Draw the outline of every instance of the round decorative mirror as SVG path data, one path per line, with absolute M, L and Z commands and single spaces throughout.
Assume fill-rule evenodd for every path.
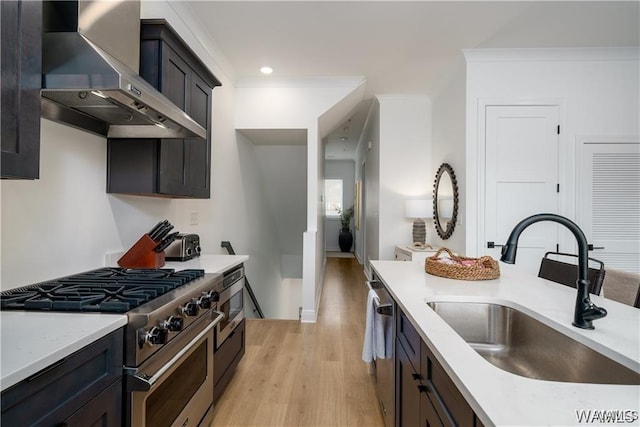
M 456 177 L 453 168 L 447 163 L 443 163 L 438 169 L 435 179 L 433 201 L 433 216 L 437 234 L 443 239 L 448 239 L 453 233 L 457 219 L 458 211 L 458 187 Z

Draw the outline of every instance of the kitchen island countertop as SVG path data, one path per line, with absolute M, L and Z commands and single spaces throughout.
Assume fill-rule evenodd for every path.
M 4 390 L 84 347 L 125 325 L 128 317 L 124 314 L 76 313 L 33 311 L 14 311 L 2 310 L 0 316 L 0 389 Z M 204 269 L 206 273 L 222 273 L 246 261 L 249 257 L 245 255 L 203 255 L 192 260 L 184 262 L 167 262 L 163 268 L 172 268 L 176 270 L 193 269 Z
M 593 322 L 596 330 L 583 330 L 571 326 L 577 290 L 533 276 L 520 270 L 517 265 L 500 264 L 501 274 L 500 279 L 485 281 L 462 281 L 438 277 L 425 273 L 423 262 L 372 261 L 373 272 L 387 287 L 399 306 L 438 359 L 484 425 L 580 425 L 579 415 L 594 410 L 619 410 L 626 418 L 624 425 L 639 425 L 638 414 L 640 407 L 640 386 L 565 383 L 531 379 L 506 372 L 489 363 L 477 353 L 427 305 L 425 301 L 458 301 L 493 302 L 517 308 L 597 351 L 636 371 L 640 371 L 640 310 L 597 296 L 591 296 L 594 303 L 608 310 L 608 316 Z M 582 425 L 589 423 L 583 419 Z

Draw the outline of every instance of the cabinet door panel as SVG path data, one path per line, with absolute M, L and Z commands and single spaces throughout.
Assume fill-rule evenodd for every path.
M 62 425 L 66 427 L 118 427 L 123 425 L 122 412 L 122 396 L 123 390 L 122 385 L 122 381 L 120 380 L 110 386 L 66 420 Z
M 180 108 L 188 113 L 188 101 L 187 96 L 189 84 L 189 77 L 191 72 L 187 64 L 169 47 L 165 44 L 162 51 L 163 58 L 162 79 L 162 85 L 161 92 L 170 100 Z
M 432 403 L 427 396 L 426 392 L 421 392 L 420 397 L 420 407 L 422 423 L 420 425 L 424 427 L 442 427 L 443 425 Z
M 0 128 L 1 162 L 0 169 L 3 177 L 34 179 L 39 178 L 40 134 L 40 96 L 42 65 L 41 57 L 42 47 L 42 2 L 32 1 L 1 1 L 0 5 L 1 33 L 1 61 L 2 91 L 0 111 Z
M 188 113 L 195 121 L 206 129 L 209 129 L 211 97 L 212 89 L 200 78 L 196 74 L 192 74 L 191 79 L 192 81 L 189 92 L 190 96 Z
M 418 389 L 418 383 L 414 377 L 415 371 L 405 350 L 399 340 L 396 340 L 396 391 L 397 425 L 400 427 L 411 427 L 420 425 L 420 393 Z
M 407 316 L 400 310 L 398 310 L 397 323 L 397 337 L 403 345 L 409 359 L 416 370 L 420 370 L 420 353 L 421 339 L 418 333 L 411 323 Z
M 472 409 L 448 375 L 444 369 L 436 359 L 424 342 L 422 342 L 421 353 L 422 351 L 422 366 L 421 373 L 427 383 L 429 390 L 429 396 L 440 418 L 445 425 L 474 427 L 475 423 L 475 415 Z
M 158 189 L 159 193 L 171 195 L 186 195 L 185 187 L 186 181 L 185 173 L 188 159 L 185 141 L 181 139 L 166 139 L 161 141 L 159 164 Z M 188 112 L 189 108 L 188 92 L 191 71 L 186 63 L 167 45 L 163 44 L 162 53 L 163 57 L 162 78 L 162 93 L 184 111 Z
M 185 175 L 187 158 L 186 155 L 186 147 L 185 140 L 177 139 L 166 139 L 161 141 L 159 167 L 160 173 L 158 179 L 158 189 L 160 193 L 175 195 L 184 195 L 186 191 L 185 188 L 186 179 Z
M 203 197 L 208 198 L 210 194 L 210 175 L 211 153 L 210 123 L 211 121 L 211 97 L 212 89 L 202 80 L 195 74 L 193 74 L 190 95 L 190 115 L 194 120 L 207 129 L 208 136 L 206 140 L 196 139 L 185 140 L 187 160 L 186 185 L 189 194 L 196 197 Z
M 187 158 L 186 181 L 186 187 L 189 195 L 196 197 L 204 197 L 208 198 L 210 194 L 210 173 L 209 169 L 210 159 L 210 148 L 207 141 L 197 140 L 185 140 L 185 145 Z

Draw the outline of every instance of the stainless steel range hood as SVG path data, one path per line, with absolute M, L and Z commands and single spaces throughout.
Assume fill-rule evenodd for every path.
M 140 0 L 80 0 L 76 1 L 43 1 L 44 13 L 42 113 L 44 117 L 113 138 L 206 138 L 206 130 L 147 82 L 138 76 L 140 40 Z

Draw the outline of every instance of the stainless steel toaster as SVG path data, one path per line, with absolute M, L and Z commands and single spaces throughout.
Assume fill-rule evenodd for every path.
M 186 261 L 199 256 L 201 251 L 199 236 L 196 234 L 178 234 L 173 242 L 169 245 L 165 251 L 165 259 L 169 261 Z

